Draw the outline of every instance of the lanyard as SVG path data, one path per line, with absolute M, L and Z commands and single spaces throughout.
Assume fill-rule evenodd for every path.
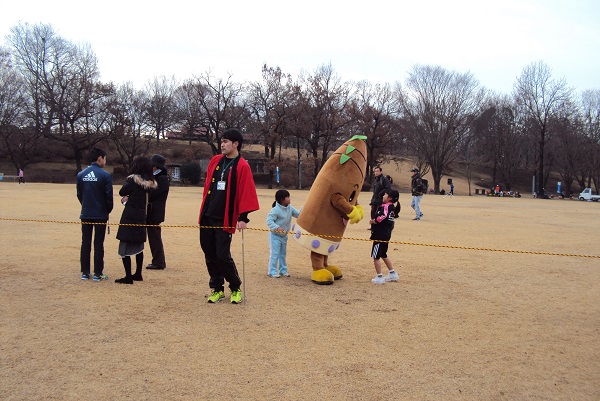
M 225 161 L 224 163 L 224 167 L 221 173 L 221 181 L 223 181 L 224 177 L 224 175 L 226 171 L 232 163 L 236 160 L 237 156 L 234 158 L 225 165 Z M 226 157 L 223 159 L 227 159 Z

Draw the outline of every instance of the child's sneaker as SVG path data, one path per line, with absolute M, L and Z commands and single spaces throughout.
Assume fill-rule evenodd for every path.
M 90 275 L 86 273 L 82 273 L 81 279 L 84 280 L 88 280 Z
M 397 272 L 394 271 L 393 273 L 387 273 L 389 274 L 384 278 L 386 282 L 395 282 L 399 281 L 399 277 Z
M 109 277 L 107 275 L 103 274 L 98 275 L 94 274 L 93 279 L 93 281 L 103 281 L 108 280 Z
M 377 276 L 371 280 L 373 282 L 371 283 L 380 284 L 385 284 L 385 280 L 383 276 Z
M 280 274 L 276 273 L 274 274 L 268 274 L 266 275 L 272 278 L 279 278 L 281 277 Z

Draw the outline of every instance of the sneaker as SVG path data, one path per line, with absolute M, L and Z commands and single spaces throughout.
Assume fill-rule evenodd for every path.
M 221 301 L 225 296 L 223 291 L 217 291 L 213 290 L 211 294 L 208 298 L 208 303 L 217 303 Z
M 385 282 L 395 282 L 399 281 L 399 277 L 397 272 L 392 272 L 394 273 L 389 273 L 384 277 Z
M 93 279 L 93 281 L 101 281 L 108 280 L 109 277 L 108 276 L 104 274 L 98 275 L 94 274 Z
M 266 275 L 272 278 L 279 278 L 281 277 L 280 274 L 276 273 L 274 274 L 268 274 Z
M 81 279 L 84 280 L 88 280 L 90 275 L 87 273 L 82 273 Z
M 414 220 L 418 221 L 421 219 L 418 217 L 416 217 L 411 220 Z
M 281 276 L 286 277 L 290 277 L 290 274 L 286 272 L 287 273 L 281 273 Z
M 383 276 L 377 276 L 371 280 L 372 283 L 379 284 L 385 284 L 385 280 L 386 281 Z
M 241 290 L 231 291 L 230 302 L 233 304 L 238 304 L 242 302 L 242 295 Z

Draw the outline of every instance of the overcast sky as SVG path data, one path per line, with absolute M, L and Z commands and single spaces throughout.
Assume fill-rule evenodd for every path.
M 200 1 L 106 0 L 99 2 L 67 0 L 0 0 L 0 41 L 4 46 L 11 27 L 20 23 L 50 23 L 59 35 L 74 43 L 89 43 L 98 57 L 102 81 L 129 82 L 140 88 L 153 77 L 162 75 L 184 79 L 209 71 L 215 76 L 225 78 L 231 72 L 234 80 L 240 82 L 260 79 L 262 65 L 277 66 L 296 77 L 302 70 L 310 72 L 329 62 L 342 80 L 367 80 L 371 82 L 404 82 L 410 69 L 416 64 L 439 65 L 448 70 L 471 72 L 482 85 L 501 93 L 510 93 L 515 81 L 525 66 L 541 60 L 551 67 L 554 79 L 564 78 L 575 90 L 600 89 L 600 0 L 420 0 L 347 1 L 315 0 L 291 1 L 260 0 Z

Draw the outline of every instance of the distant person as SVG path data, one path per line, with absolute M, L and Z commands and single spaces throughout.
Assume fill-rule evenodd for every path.
M 372 190 L 373 194 L 370 202 L 371 210 L 371 219 L 373 219 L 378 208 L 382 203 L 383 194 L 391 189 L 391 185 L 387 177 L 382 174 L 382 168 L 378 165 L 373 168 L 374 177 L 373 188 Z
M 266 219 L 267 225 L 269 229 L 269 244 L 270 254 L 268 271 L 267 276 L 277 278 L 281 276 L 289 277 L 288 267 L 286 260 L 288 233 L 290 231 L 292 218 L 298 218 L 300 211 L 295 208 L 291 205 L 290 193 L 286 190 L 278 190 L 275 195 L 275 202 L 273 202 L 271 210 Z
M 120 223 L 116 237 L 119 241 L 118 253 L 122 260 L 126 276 L 114 281 L 120 284 L 132 284 L 136 281 L 143 281 L 142 275 L 144 242 L 146 242 L 146 216 L 149 191 L 157 189 L 157 185 L 153 174 L 152 165 L 149 159 L 145 157 L 139 157 L 132 162 L 128 177 L 118 193 L 122 197 L 121 201 L 125 207 L 121 216 Z M 136 257 L 136 272 L 132 275 L 132 268 L 131 255 Z
M 399 201 L 399 193 L 395 190 L 390 190 L 383 194 L 382 203 L 377 209 L 375 218 L 370 220 L 373 227 L 371 237 L 373 243 L 371 255 L 373 259 L 377 276 L 370 281 L 376 284 L 385 284 L 385 282 L 398 281 L 399 279 L 398 273 L 393 268 L 392 262 L 388 257 L 387 252 L 392 232 L 394 228 L 394 220 L 399 215 L 401 208 Z M 386 277 L 383 277 L 382 273 L 381 260 L 383 260 L 388 270 Z
M 166 204 L 170 187 L 169 177 L 167 173 L 166 160 L 161 154 L 154 154 L 151 158 L 153 173 L 158 186 L 155 190 L 150 191 L 147 217 L 146 222 L 148 226 L 147 229 L 148 241 L 152 256 L 151 264 L 147 265 L 145 269 L 156 270 L 161 270 L 166 268 L 165 252 L 161 234 L 161 224 L 165 219 Z
M 423 194 L 423 186 L 421 176 L 417 167 L 410 170 L 412 174 L 411 179 L 411 190 L 412 196 L 411 207 L 415 210 L 416 214 L 415 218 L 411 219 L 418 221 L 424 216 L 420 208 L 420 205 Z
M 230 302 L 234 304 L 242 303 L 241 280 L 230 250 L 232 237 L 236 230 L 241 231 L 246 229 L 249 221 L 248 214 L 259 209 L 259 204 L 252 172 L 248 163 L 240 154 L 243 142 L 243 137 L 237 129 L 229 129 L 223 132 L 221 143 L 221 155 L 216 155 L 212 157 L 207 168 L 202 201 L 199 214 L 200 234 L 200 244 L 205 256 L 206 265 L 210 276 L 209 285 L 212 290 L 211 294 L 208 298 L 208 303 L 218 303 L 224 298 L 224 282 L 228 281 L 231 292 Z
M 452 195 L 454 195 L 454 185 L 452 182 L 450 185 L 450 190 L 449 194 Z
M 101 281 L 109 279 L 103 272 L 104 266 L 104 241 L 109 215 L 113 208 L 113 195 L 112 176 L 103 169 L 106 164 L 106 152 L 98 148 L 94 148 L 90 153 L 89 159 L 92 164 L 77 174 L 76 183 L 77 197 L 81 205 L 80 217 L 82 224 L 82 241 L 80 257 L 82 280 L 89 280 L 91 265 L 92 234 L 94 233 L 94 281 Z
M 22 168 L 19 168 L 18 173 L 18 177 L 19 177 L 18 182 L 19 186 L 21 183 L 25 184 L 24 176 L 24 172 Z

